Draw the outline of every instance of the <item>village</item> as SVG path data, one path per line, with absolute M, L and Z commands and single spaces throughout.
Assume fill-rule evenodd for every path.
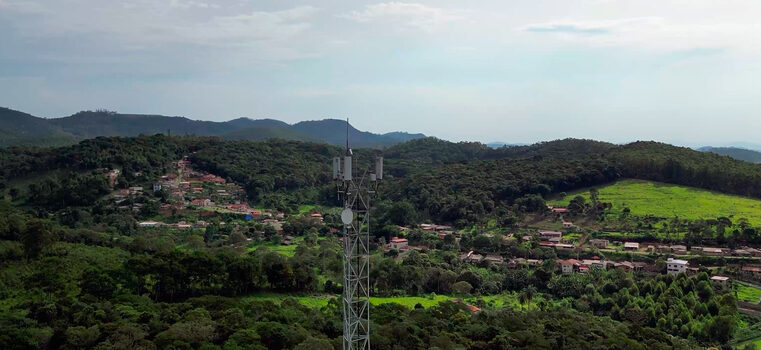
M 582 230 L 572 222 L 564 219 L 568 212 L 567 208 L 548 206 L 548 210 L 554 214 L 562 227 L 561 231 L 549 229 L 522 229 L 507 233 L 480 233 L 487 238 L 499 237 L 506 242 L 513 240 L 518 244 L 554 250 L 558 257 L 555 261 L 557 271 L 563 274 L 588 273 L 597 269 L 621 269 L 635 272 L 676 274 L 680 273 L 695 274 L 702 270 L 714 272 L 710 280 L 718 284 L 727 284 L 731 277 L 715 273 L 721 270 L 733 276 L 744 276 L 761 277 L 761 250 L 745 246 L 737 248 L 692 246 L 647 242 L 593 238 L 593 234 L 579 234 Z M 277 243 L 285 246 L 295 244 L 297 232 L 283 233 L 283 227 L 286 222 L 286 214 L 278 211 L 253 208 L 247 204 L 245 191 L 238 185 L 219 176 L 194 169 L 186 158 L 172 163 L 172 171 L 163 175 L 148 188 L 154 193 L 163 193 L 166 197 L 159 206 L 157 216 L 167 220 L 145 220 L 137 223 L 138 227 L 146 229 L 163 228 L 183 230 L 195 229 L 204 230 L 210 223 L 200 218 L 224 214 L 237 229 L 239 222 L 253 222 L 271 227 L 278 236 Z M 411 245 L 407 237 L 415 229 L 444 242 L 449 235 L 459 244 L 462 233 L 451 226 L 432 223 L 424 223 L 413 227 L 398 226 L 399 236 L 391 237 L 382 248 L 388 254 L 394 254 L 397 260 L 401 260 L 411 251 L 425 252 L 433 248 L 424 243 Z M 509 268 L 535 268 L 545 265 L 544 259 L 483 252 L 467 249 L 459 254 L 459 260 L 477 266 L 505 266 Z M 146 193 L 145 187 L 134 186 L 128 188 L 115 190 L 111 197 L 120 210 L 126 210 L 139 213 L 147 203 L 131 200 Z M 323 213 L 311 211 L 301 214 L 312 221 L 312 225 L 325 227 L 330 232 L 336 233 L 339 229 L 336 224 L 328 225 L 323 222 Z M 690 263 L 689 260 L 703 257 L 725 258 L 728 269 L 708 264 Z M 120 175 L 118 170 L 110 170 L 106 174 L 110 184 L 114 187 Z M 200 219 L 193 221 L 173 220 L 177 217 L 186 217 L 190 212 Z M 663 257 L 661 265 L 654 261 L 653 256 Z M 226 221 L 218 221 L 219 226 L 228 225 Z
M 503 234 L 485 233 L 481 235 L 490 238 L 499 237 L 507 242 L 512 240 L 528 246 L 534 244 L 539 247 L 553 249 L 558 257 L 555 261 L 557 271 L 563 274 L 588 273 L 597 269 L 615 269 L 654 274 L 662 273 L 675 275 L 681 273 L 692 275 L 708 270 L 712 275 L 709 280 L 720 285 L 727 285 L 731 280 L 729 275 L 743 279 L 756 279 L 761 277 L 761 250 L 746 246 L 734 248 L 722 247 L 694 246 L 688 247 L 682 244 L 665 244 L 657 242 L 641 242 L 590 238 L 590 234 L 578 235 L 579 228 L 571 222 L 562 220 L 563 231 L 539 229 L 523 229 L 516 232 Z M 479 252 L 478 250 L 466 250 L 459 255 L 460 260 L 471 265 L 483 267 L 494 266 L 505 266 L 512 269 L 519 268 L 535 268 L 545 265 L 545 260 L 535 258 L 511 256 L 503 254 Z M 413 250 L 424 252 L 431 248 L 426 245 L 410 245 L 408 239 L 403 237 L 393 237 L 386 246 L 386 251 L 394 250 L 399 252 L 399 258 Z M 454 230 L 449 226 L 428 223 L 420 225 L 416 228 L 433 234 L 440 239 L 444 239 L 451 234 L 458 243 L 462 233 Z M 721 267 L 708 263 L 690 263 L 690 260 L 716 261 L 721 258 L 724 262 Z M 553 213 L 565 213 L 568 209 L 549 207 Z M 400 226 L 400 232 L 409 232 L 412 228 Z M 600 255 L 612 257 L 607 259 L 599 258 Z

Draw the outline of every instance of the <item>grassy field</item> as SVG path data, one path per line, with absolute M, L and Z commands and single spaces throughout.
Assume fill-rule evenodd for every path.
M 256 250 L 260 246 L 265 246 L 272 251 L 279 253 L 287 257 L 291 257 L 295 255 L 295 251 L 299 242 L 303 241 L 304 237 L 300 236 L 293 239 L 293 244 L 287 246 L 281 244 L 277 244 L 270 242 L 254 244 L 249 245 L 248 251 L 252 251 Z
M 746 345 L 752 344 L 756 346 L 756 348 L 761 349 L 761 337 L 757 337 L 759 338 L 755 338 L 742 342 L 735 346 L 735 349 L 744 349 Z
M 758 303 L 761 297 L 761 289 L 751 285 L 745 284 L 738 282 L 733 283 L 733 287 L 736 293 L 738 299 L 747 302 Z
M 434 306 L 441 302 L 456 299 L 456 296 L 436 295 L 431 297 L 371 297 L 370 301 L 372 305 L 379 305 L 389 303 L 395 303 L 410 308 L 414 308 L 418 303 L 426 308 Z M 534 300 L 526 305 L 521 305 L 518 301 L 517 294 L 513 293 L 504 294 L 480 297 L 486 302 L 488 306 L 496 308 L 509 307 L 515 309 L 529 309 L 536 307 L 536 300 L 542 299 L 539 296 Z M 323 296 L 293 296 L 297 300 L 304 305 L 308 307 L 315 307 L 319 308 L 327 305 L 330 300 L 336 297 L 331 295 L 325 295 Z M 272 293 L 261 293 L 247 298 L 245 300 L 269 300 L 279 304 L 283 300 L 292 296 Z M 476 297 L 464 298 L 466 303 L 472 304 L 476 303 Z
M 739 218 L 747 218 L 752 225 L 761 225 L 761 201 L 744 197 L 730 195 L 689 187 L 639 180 L 622 180 L 612 184 L 598 188 L 600 201 L 613 203 L 613 212 L 620 212 L 625 207 L 630 208 L 632 214 L 639 215 L 645 215 L 650 214 L 661 217 L 672 217 L 676 216 L 687 219 L 714 218 L 721 216 L 731 217 L 735 223 Z M 566 206 L 572 198 L 579 194 L 589 200 L 589 189 L 570 193 L 563 198 L 551 200 L 548 204 L 559 206 Z

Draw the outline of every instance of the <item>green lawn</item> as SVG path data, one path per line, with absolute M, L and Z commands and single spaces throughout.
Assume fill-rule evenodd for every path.
M 761 225 L 761 200 L 752 199 L 744 197 L 724 194 L 695 188 L 647 181 L 626 179 L 610 185 L 599 187 L 599 197 L 601 201 L 613 203 L 613 212 L 619 213 L 624 207 L 629 207 L 633 215 L 645 215 L 649 214 L 661 217 L 672 217 L 676 216 L 687 219 L 714 218 L 721 216 L 733 217 L 734 223 L 740 218 L 747 218 L 752 225 Z M 567 206 L 570 200 L 579 194 L 589 200 L 589 189 L 571 193 L 562 198 L 551 200 L 548 204 L 559 206 Z
M 761 298 L 761 288 L 759 288 L 739 282 L 735 282 L 733 285 L 735 291 L 738 299 L 743 301 L 755 303 L 759 303 L 759 298 Z

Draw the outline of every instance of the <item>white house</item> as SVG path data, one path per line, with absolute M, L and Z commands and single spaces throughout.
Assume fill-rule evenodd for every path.
M 567 260 L 558 260 L 557 262 L 560 266 L 562 274 L 570 274 L 574 272 L 574 268 L 579 265 L 579 261 L 574 259 L 569 259 Z
M 680 274 L 678 273 L 686 272 L 689 265 L 688 261 L 679 259 L 668 258 L 667 263 L 667 273 L 670 274 Z
M 142 221 L 144 222 L 139 222 L 138 225 L 140 227 L 155 227 L 160 225 L 160 223 L 155 221 Z

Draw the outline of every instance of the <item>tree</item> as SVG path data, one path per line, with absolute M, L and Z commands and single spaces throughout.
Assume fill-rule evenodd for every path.
M 334 348 L 328 340 L 315 338 L 310 337 L 306 340 L 295 347 L 294 350 L 334 350 Z
M 413 205 L 408 201 L 400 201 L 394 203 L 388 210 L 385 216 L 386 221 L 395 225 L 406 226 L 413 225 L 417 223 L 417 213 Z
M 49 223 L 34 218 L 27 226 L 26 229 L 22 235 L 22 243 L 26 257 L 30 259 L 35 259 L 39 257 L 41 253 L 55 242 L 57 238 L 51 228 Z
M 523 289 L 519 295 L 519 299 L 520 303 L 525 305 L 526 304 L 530 303 L 536 293 L 536 289 L 533 285 L 529 285 Z
M 469 283 L 465 281 L 461 281 L 454 283 L 452 286 L 452 290 L 455 294 L 463 296 L 466 295 L 470 294 L 470 293 L 473 289 L 472 285 Z
M 580 196 L 575 196 L 570 202 L 568 207 L 569 211 L 570 211 L 575 214 L 582 214 L 585 212 L 586 208 L 586 203 L 584 197 Z

